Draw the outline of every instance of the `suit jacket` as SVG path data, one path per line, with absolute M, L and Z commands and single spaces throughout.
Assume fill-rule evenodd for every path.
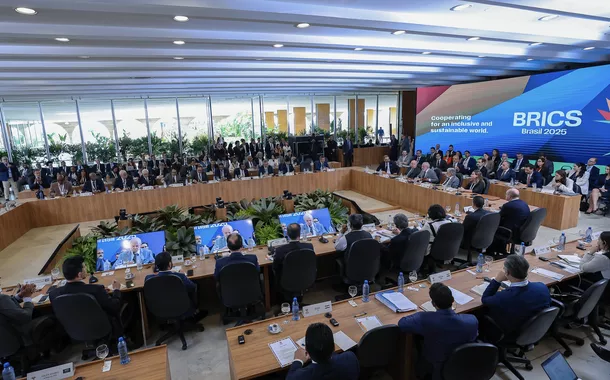
M 412 179 L 417 177 L 420 174 L 421 170 L 419 167 L 413 168 L 408 167 L 405 174 L 407 177 Z
M 457 188 L 461 185 L 459 178 L 457 176 L 453 176 L 451 177 L 447 177 L 443 184 L 445 186 L 458 189 Z
M 166 184 L 180 184 L 185 183 L 180 175 L 176 175 L 176 179 L 174 182 L 174 178 L 171 173 L 170 173 L 166 175 L 164 179 Z
M 92 188 L 92 185 L 91 180 L 86 181 L 83 186 L 82 191 L 85 192 L 93 192 L 98 191 L 102 192 L 106 190 L 105 183 L 99 178 L 95 180 L 95 188 Z
M 442 159 L 440 160 L 433 160 L 432 165 L 433 168 L 438 168 L 442 170 L 440 171 L 444 171 L 446 170 L 448 166 L 446 161 Z
M 132 189 L 134 184 L 134 181 L 132 177 L 128 176 L 125 180 L 125 185 L 122 178 L 120 177 L 115 180 L 113 186 L 114 189 L 122 189 L 124 190 L 128 189 Z
M 153 186 L 156 184 L 154 176 L 149 175 L 148 177 L 142 176 L 139 177 L 137 183 L 138 185 L 145 186 Z
M 353 155 L 353 143 L 348 139 L 346 139 L 344 143 L 342 148 L 343 150 L 343 155 L 345 155 L 349 156 Z
M 241 168 L 235 168 L 233 174 L 234 174 L 234 178 L 243 177 L 250 177 L 249 170 L 247 169 L 242 170 Z
M 53 182 L 50 187 L 50 191 L 54 191 L 57 195 L 61 195 L 60 188 L 58 182 Z M 72 191 L 72 187 L 71 183 L 67 180 L 64 180 L 64 191 L 67 193 L 71 193 Z
M 266 171 L 263 165 L 259 166 L 259 175 L 272 175 L 274 174 L 274 170 L 272 166 L 269 165 L 267 168 L 267 170 Z
M 426 171 L 424 171 L 423 168 L 417 177 L 420 178 L 428 178 L 431 183 L 438 183 L 439 179 L 433 169 L 429 169 Z
M 551 300 L 549 289 L 545 284 L 538 282 L 530 282 L 524 286 L 512 286 L 497 293 L 500 283 L 493 279 L 485 290 L 481 299 L 482 303 L 487 306 L 489 315 L 505 334 L 510 335 L 514 333 L 530 318 L 541 310 L 550 306 Z
M 473 185 L 471 184 L 469 184 L 467 188 L 476 194 L 484 194 L 486 185 L 484 181 L 482 180 Z
M 471 157 L 465 158 L 464 158 L 462 162 L 463 169 L 466 173 L 463 174 L 471 174 L 476 168 L 476 161 L 477 161 L 474 157 L 470 156 Z
M 323 165 L 320 161 L 316 161 L 315 163 L 314 161 L 314 170 L 317 171 L 321 171 L 323 167 L 327 169 L 330 168 L 328 162 L 329 161 L 325 161 Z
M 30 178 L 28 183 L 31 190 L 37 190 L 41 184 L 43 188 L 49 188 L 50 186 L 49 182 L 46 177 L 41 175 L 40 181 L 39 184 L 35 183 L 35 177 Z
M 282 163 L 284 164 L 280 164 L 278 168 L 278 171 L 283 173 L 284 174 L 288 173 L 289 172 L 294 172 L 295 170 L 293 165 L 289 163 L 290 164 Z
M 172 275 L 176 276 L 180 278 L 184 284 L 188 292 L 195 292 L 197 288 L 196 284 L 187 277 L 184 273 L 168 271 L 159 271 L 158 273 L 154 274 L 149 274 L 145 277 L 145 281 L 146 281 L 156 276 L 163 276 Z
M 205 171 L 201 173 L 201 180 L 199 177 L 199 173 L 195 170 L 190 173 L 190 175 L 193 181 L 202 182 L 207 182 L 208 179 L 207 174 Z
M 398 267 L 402 258 L 405 253 L 408 254 L 407 250 L 410 237 L 416 230 L 410 228 L 406 228 L 397 235 L 392 238 L 389 243 L 388 247 L 388 251 L 393 262 L 394 266 Z
M 452 309 L 446 309 L 433 312 L 419 312 L 400 319 L 398 325 L 402 332 L 415 334 L 423 336 L 423 357 L 434 366 L 434 379 L 438 379 L 442 365 L 454 349 L 463 344 L 474 342 L 478 334 L 478 321 L 474 315 L 464 314 L 456 314 Z
M 333 354 L 328 363 L 312 363 L 304 367 L 300 361 L 294 361 L 291 366 L 285 380 L 357 380 L 359 377 L 360 366 L 356 355 L 350 351 L 339 354 Z
M 281 272 L 283 268 L 283 263 L 284 259 L 288 253 L 298 250 L 303 249 L 314 249 L 312 243 L 304 243 L 297 241 L 292 241 L 287 244 L 280 246 L 275 249 L 275 253 L 273 257 L 273 270 L 276 275 L 276 278 L 279 282 L 281 278 Z
M 87 284 L 81 281 L 67 282 L 64 286 L 52 289 L 49 294 L 51 304 L 59 295 L 70 294 L 76 294 L 83 293 L 92 295 L 104 311 L 110 316 L 118 317 L 121 306 L 121 292 L 118 290 L 114 290 L 111 295 L 108 294 L 104 285 L 94 284 Z
M 479 221 L 485 215 L 489 214 L 490 212 L 486 210 L 482 209 L 478 209 L 471 213 L 467 214 L 463 222 L 464 231 L 463 240 L 463 247 L 469 247 L 472 237 L 474 234 Z
M 487 168 L 484 166 L 483 166 L 478 170 L 480 170 L 483 177 L 488 178 L 488 173 L 489 175 Z
M 520 163 L 518 162 L 518 159 L 512 160 L 514 161 L 510 164 L 510 168 L 516 171 L 521 171 L 519 170 L 523 169 L 524 165 L 526 165 L 530 163 L 528 159 L 523 158 Z M 519 164 L 518 168 L 517 165 L 519 163 Z
M 218 168 L 217 167 L 214 171 L 214 179 L 219 180 L 221 179 L 221 175 L 224 177 L 222 178 L 229 180 L 230 178 L 229 168 L 223 168 L 222 173 L 221 170 Z
M 598 177 L 599 179 L 600 172 L 599 168 L 595 166 L 593 166 L 589 171 L 589 190 L 593 189 L 597 183 Z
M 0 318 L 7 322 L 10 325 L 20 332 L 25 342 L 29 343 L 29 323 L 31 323 L 34 306 L 32 302 L 24 302 L 22 308 L 20 305 L 20 301 L 17 297 L 0 294 Z
M 501 217 L 500 226 L 508 228 L 513 232 L 513 237 L 519 237 L 521 227 L 527 220 L 530 214 L 530 210 L 526 202 L 520 199 L 515 199 L 506 203 L 501 207 L 500 212 Z
M 529 185 L 528 182 L 528 175 L 524 173 L 524 174 L 521 179 L 521 182 L 528 185 L 528 187 L 533 187 L 534 182 L 536 184 L 537 188 L 542 188 L 543 186 L 543 180 L 542 176 L 540 172 L 533 171 L 530 178 Z
M 259 266 L 257 256 L 252 254 L 244 254 L 241 252 L 232 252 L 228 257 L 224 257 L 217 260 L 215 267 L 214 276 L 217 280 L 220 270 L 227 265 L 234 263 L 249 262 L 254 264 L 259 271 Z
M 421 167 L 421 165 L 425 162 L 427 162 L 425 157 L 422 154 L 422 156 L 418 158 L 417 156 L 414 156 L 410 159 L 412 160 L 416 160 L 417 162 L 418 167 L 422 168 Z
M 510 182 L 512 178 L 512 180 L 516 180 L 516 176 L 514 171 L 513 170 L 509 168 L 506 172 L 505 174 L 502 168 L 498 169 L 496 175 L 496 179 L 503 182 Z
M 395 162 L 391 161 L 389 163 L 390 173 L 392 174 L 397 174 L 399 169 Z M 379 171 L 381 171 L 385 173 L 387 172 L 387 167 L 385 162 L 381 162 L 383 163 L 380 163 L 376 170 Z
M 107 170 L 106 164 L 100 163 L 99 167 L 99 169 L 97 164 L 93 164 L 93 166 L 89 167 L 89 169 L 88 173 L 93 172 L 100 173 L 104 174 Z
M 0 182 L 9 180 L 10 173 L 9 172 L 9 167 L 2 162 L 0 162 Z

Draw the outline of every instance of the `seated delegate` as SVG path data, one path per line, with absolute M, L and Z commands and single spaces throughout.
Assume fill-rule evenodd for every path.
M 599 201 L 601 200 L 606 203 L 610 203 L 610 164 L 605 169 L 605 175 L 599 176 L 596 184 L 591 192 L 591 195 L 589 199 L 589 207 L 585 214 L 589 214 L 597 212 L 599 207 Z
M 227 247 L 230 251 L 228 255 L 217 260 L 215 266 L 214 276 L 217 281 L 221 269 L 230 264 L 236 263 L 247 262 L 251 263 L 255 265 L 257 270 L 259 270 L 259 266 L 257 256 L 252 254 L 244 254 L 240 251 L 243 247 L 243 241 L 241 235 L 233 233 L 228 236 L 227 241 Z
M 503 161 L 500 167 L 497 171 L 496 175 L 496 179 L 503 182 L 510 182 L 515 180 L 516 176 L 515 177 L 515 173 L 510 167 L 510 165 L 508 161 Z
M 485 192 L 486 184 L 486 180 L 484 179 L 480 170 L 474 170 L 471 174 L 469 184 L 467 188 L 469 190 L 473 193 L 479 194 L 483 194 Z
M 576 194 L 573 190 L 574 186 L 574 182 L 571 179 L 567 178 L 567 173 L 563 170 L 558 170 L 555 174 L 554 178 L 544 187 L 544 189 L 551 190 L 561 194 L 569 195 Z
M 533 165 L 529 164 L 525 164 L 524 169 L 524 175 L 521 180 L 523 184 L 527 185 L 527 188 L 535 186 L 539 189 L 543 187 L 543 178 L 540 172 L 535 171 Z
M 347 254 L 353 243 L 360 240 L 372 238 L 372 236 L 369 232 L 361 230 L 363 223 L 363 216 L 360 214 L 352 214 L 348 217 L 348 221 L 351 228 L 349 232 L 345 233 L 347 229 L 347 226 L 344 226 L 344 231 L 340 231 L 340 233 L 336 241 L 335 246 L 336 250 Z M 345 260 L 348 258 L 344 256 Z
M 320 156 L 319 161 L 316 161 L 314 164 L 314 171 L 326 171 L 330 168 L 328 162 L 324 156 Z
M 474 211 L 467 214 L 463 222 L 464 232 L 462 243 L 462 245 L 465 249 L 469 248 L 472 238 L 476 230 L 478 224 L 482 217 L 490 213 L 490 212 L 483 209 L 485 201 L 483 197 L 479 196 L 475 196 L 472 200 L 472 207 Z
M 598 240 L 596 249 L 583 254 L 581 259 L 580 268 L 583 273 L 590 273 L 595 275 L 591 280 L 596 281 L 602 279 L 610 279 L 610 231 L 605 231 L 600 234 L 600 236 Z
M 395 163 L 391 161 L 389 156 L 385 155 L 384 157 L 384 161 L 377 167 L 376 171 L 378 172 L 382 172 L 388 174 L 394 174 L 398 173 L 398 167 Z
M 399 267 L 404 254 L 409 254 L 408 250 L 407 250 L 410 237 L 416 230 L 409 227 L 409 221 L 407 216 L 401 213 L 394 215 L 393 222 L 396 227 L 393 231 L 395 235 L 390 241 L 387 246 L 383 245 L 381 250 L 387 250 L 389 257 L 386 261 L 390 261 L 389 267 Z
M 421 171 L 417 177 L 417 178 L 421 178 L 422 182 L 438 183 L 439 179 L 435 171 L 430 168 L 430 164 L 428 162 L 424 162 L 422 165 Z
M 456 189 L 461 186 L 460 179 L 456 176 L 456 172 L 454 168 L 450 168 L 448 169 L 447 170 L 447 177 L 445 181 L 443 182 L 442 186 L 448 188 L 452 188 Z

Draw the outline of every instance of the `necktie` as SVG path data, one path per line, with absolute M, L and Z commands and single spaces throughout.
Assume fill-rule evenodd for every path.
M 521 162 L 521 160 L 518 160 L 516 167 L 516 170 L 519 170 Z
M 94 181 L 91 181 L 92 188 L 91 186 L 92 193 L 95 189 L 95 185 Z
M 310 233 L 311 234 L 313 235 L 314 234 L 313 227 L 311 226 L 309 227 Z
M 423 174 L 423 178 L 427 178 L 426 177 L 427 170 L 425 170 Z
M 474 182 L 473 182 L 470 187 L 470 191 L 471 190 L 474 188 L 475 184 Z
M 507 170 L 505 170 L 502 175 L 502 177 L 506 176 L 507 172 Z
M 438 160 L 437 163 L 437 167 L 440 167 L 440 160 Z
M 202 181 L 202 177 L 201 173 L 198 174 L 199 178 L 199 181 Z
M 177 180 L 175 176 L 173 178 L 175 184 L 177 181 Z
M 529 186 L 530 185 L 531 175 L 532 174 L 529 174 L 527 180 L 527 185 Z
M 388 174 L 390 171 L 390 167 L 389 163 L 386 163 L 386 170 Z
M 124 178 L 123 180 L 123 188 L 127 187 L 126 186 L 126 182 Z

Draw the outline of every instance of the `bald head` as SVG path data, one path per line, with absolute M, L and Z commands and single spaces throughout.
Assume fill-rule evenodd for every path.
M 507 190 L 506 195 L 506 200 L 511 200 L 516 199 L 520 197 L 520 193 L 518 189 L 510 188 L 512 189 Z

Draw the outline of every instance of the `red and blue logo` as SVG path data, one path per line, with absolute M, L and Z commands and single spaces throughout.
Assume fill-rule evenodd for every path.
M 598 122 L 606 123 L 610 123 L 610 99 L 606 98 L 607 103 L 608 107 L 608 111 L 598 109 L 598 111 L 605 120 L 595 120 Z

